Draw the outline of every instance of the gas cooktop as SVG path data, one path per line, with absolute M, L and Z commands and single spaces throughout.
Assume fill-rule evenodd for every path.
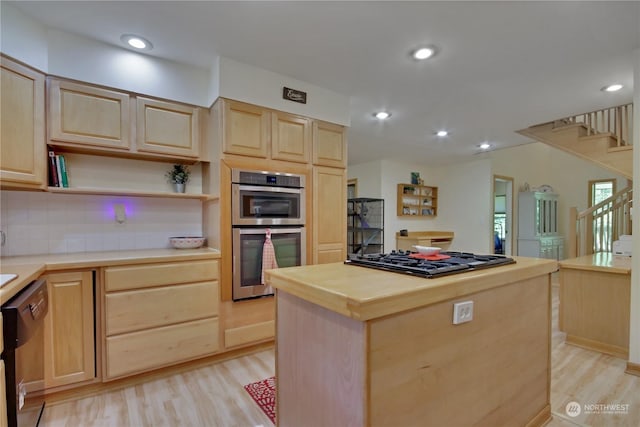
M 447 275 L 467 272 L 515 263 L 515 259 L 499 255 L 477 255 L 472 253 L 444 251 L 434 256 L 425 256 L 414 252 L 399 250 L 394 250 L 387 254 L 368 254 L 360 255 L 354 253 L 344 264 L 360 266 L 430 278 L 440 277 Z

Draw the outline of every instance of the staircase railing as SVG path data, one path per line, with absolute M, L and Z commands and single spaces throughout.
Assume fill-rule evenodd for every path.
M 554 121 L 555 126 L 559 126 L 569 124 L 583 124 L 587 130 L 587 135 L 591 135 L 609 133 L 614 139 L 617 147 L 632 145 L 633 103 L 622 105 L 567 117 Z
M 576 257 L 601 252 L 612 252 L 613 241 L 618 240 L 620 235 L 631 234 L 632 187 L 627 187 L 605 200 L 584 211 L 579 213 L 575 207 L 570 208 L 570 224 L 575 224 L 575 227 L 570 227 L 569 234 L 569 257 Z

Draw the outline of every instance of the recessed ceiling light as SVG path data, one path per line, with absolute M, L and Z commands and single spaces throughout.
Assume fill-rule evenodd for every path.
M 449 132 L 445 130 L 441 130 L 436 133 L 436 135 L 439 137 L 444 137 L 448 136 Z
M 385 111 L 382 111 L 374 113 L 374 117 L 375 117 L 380 120 L 384 120 L 390 117 L 391 115 L 391 114 Z
M 623 88 L 623 85 L 621 84 L 612 84 L 602 88 L 601 90 L 607 92 L 614 92 L 618 91 Z
M 489 150 L 487 149 L 491 148 L 491 144 L 487 142 L 481 143 L 478 147 L 483 150 Z
M 149 51 L 153 49 L 152 43 L 146 39 L 140 36 L 132 34 L 123 34 L 120 39 L 124 43 L 128 46 L 140 50 Z
M 419 60 L 424 60 L 433 57 L 437 52 L 437 48 L 432 45 L 428 45 L 430 46 L 426 46 L 420 47 L 412 51 L 412 55 L 414 59 Z

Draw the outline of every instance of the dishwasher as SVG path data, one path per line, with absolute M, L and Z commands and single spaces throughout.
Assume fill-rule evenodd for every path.
M 31 283 L 11 299 L 2 305 L 4 349 L 1 356 L 6 365 L 5 376 L 7 399 L 7 413 L 8 427 L 38 427 L 44 408 L 44 397 L 42 392 L 27 393 L 26 372 L 43 372 L 44 368 L 43 356 L 44 344 L 44 319 L 48 312 L 48 298 L 46 280 L 40 279 Z M 43 366 L 33 366 L 40 363 Z

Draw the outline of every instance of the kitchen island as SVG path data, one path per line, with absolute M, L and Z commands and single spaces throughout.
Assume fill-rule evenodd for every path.
M 532 426 L 544 425 L 550 418 L 550 274 L 558 268 L 555 261 L 517 257 L 515 264 L 429 279 L 338 263 L 266 271 L 266 279 L 277 291 L 276 332 L 277 420 L 279 426 L 438 426 L 495 425 Z M 453 303 L 473 300 L 473 318 L 470 322 L 452 325 Z
M 631 281 L 631 257 L 616 256 L 609 252 L 603 252 L 565 260 L 559 263 L 560 283 L 559 329 L 566 333 L 566 343 L 612 355 L 627 360 L 629 350 L 630 297 Z

